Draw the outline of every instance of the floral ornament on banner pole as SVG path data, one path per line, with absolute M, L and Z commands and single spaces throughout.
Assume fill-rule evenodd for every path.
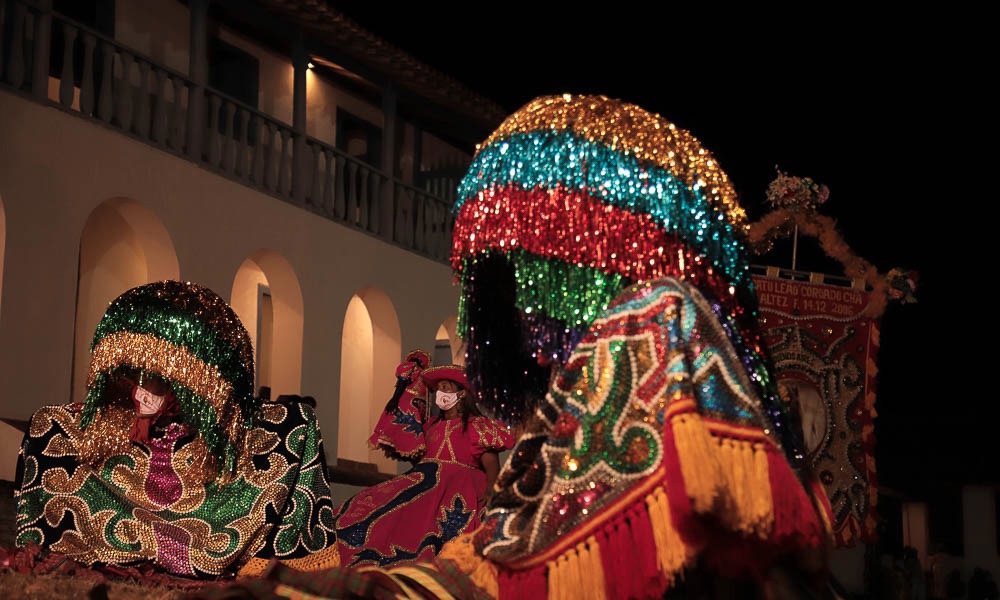
M 817 183 L 812 178 L 787 175 L 776 167 L 777 176 L 767 187 L 767 201 L 774 209 L 750 225 L 749 239 L 752 251 L 759 256 L 770 251 L 776 239 L 793 236 L 792 271 L 796 268 L 798 237 L 800 233 L 815 238 L 826 255 L 843 264 L 845 276 L 851 279 L 862 279 L 871 293 L 871 301 L 864 311 L 865 316 L 876 318 L 882 316 L 890 299 L 904 304 L 915 303 L 918 278 L 918 272 L 895 267 L 883 274 L 874 266 L 853 252 L 838 231 L 834 219 L 818 213 L 817 209 L 830 198 L 830 190 L 826 185 Z

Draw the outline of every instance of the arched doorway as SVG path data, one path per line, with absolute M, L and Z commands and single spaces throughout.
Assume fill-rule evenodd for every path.
M 73 401 L 83 401 L 85 394 L 86 379 L 90 360 L 90 346 L 94 332 L 109 303 L 122 293 L 133 287 L 155 281 L 179 278 L 178 261 L 172 240 L 158 216 L 138 201 L 128 198 L 114 198 L 106 201 L 95 208 L 88 218 L 81 233 L 76 316 L 75 323 L 72 392 Z
M 384 292 L 374 287 L 366 287 L 355 294 L 350 301 L 345 315 L 341 346 L 340 405 L 338 425 L 338 457 L 359 462 L 376 464 L 381 472 L 395 473 L 398 467 L 397 462 L 386 458 L 383 454 L 368 447 L 367 440 L 394 388 L 395 368 L 401 357 L 401 338 L 398 317 L 392 302 Z
M 234 278 L 230 303 L 248 331 L 255 351 L 255 376 L 257 389 L 268 387 L 272 400 L 283 394 L 301 394 L 301 382 L 304 314 L 302 293 L 298 278 L 289 262 L 282 255 L 270 250 L 259 250 L 241 264 Z

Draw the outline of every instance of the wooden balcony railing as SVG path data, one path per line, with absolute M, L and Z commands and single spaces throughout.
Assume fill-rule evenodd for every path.
M 421 190 L 213 89 L 204 87 L 101 34 L 27 0 L 0 0 L 0 86 L 104 125 L 207 168 L 227 178 L 436 261 L 447 263 L 453 220 L 450 210 L 456 185 Z

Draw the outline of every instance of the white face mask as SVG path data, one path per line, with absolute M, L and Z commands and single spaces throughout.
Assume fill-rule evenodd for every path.
M 438 390 L 436 394 L 435 402 L 438 408 L 445 411 L 455 406 L 459 400 L 458 392 L 446 392 Z
M 140 386 L 136 386 L 133 391 L 133 396 L 139 415 L 151 415 L 155 414 L 159 411 L 165 400 L 165 396 L 153 394 L 153 393 Z

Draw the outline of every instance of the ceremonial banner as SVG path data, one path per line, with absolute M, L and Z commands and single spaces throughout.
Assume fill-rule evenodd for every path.
M 768 276 L 753 276 L 759 298 L 764 341 L 776 365 L 778 382 L 793 411 L 801 419 L 807 457 L 826 489 L 834 514 L 834 532 L 837 547 L 848 547 L 877 540 L 876 514 L 877 486 L 874 453 L 875 382 L 879 341 L 878 319 L 862 316 L 870 298 L 866 290 L 840 285 L 797 281 L 779 277 L 776 269 L 768 269 Z

